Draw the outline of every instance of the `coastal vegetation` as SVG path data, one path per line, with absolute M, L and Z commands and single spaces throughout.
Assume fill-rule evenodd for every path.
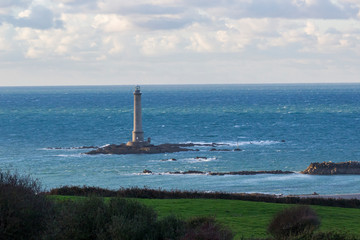
M 75 196 L 89 196 L 112 197 L 136 198 L 153 199 L 218 199 L 237 200 L 261 202 L 275 203 L 292 204 L 314 205 L 350 208 L 360 208 L 360 200 L 356 199 L 344 199 L 308 198 L 302 198 L 294 196 L 284 196 L 264 194 L 231 193 L 219 192 L 188 191 L 155 189 L 134 187 L 130 188 L 121 188 L 117 190 L 113 190 L 96 187 L 82 186 L 83 187 L 75 186 L 63 186 L 63 187 L 51 189 L 47 194 L 52 195 Z
M 127 196 L 113 195 L 113 191 L 105 189 L 85 187 L 65 187 L 46 192 L 41 191 L 40 183 L 27 176 L 0 172 L 0 239 L 172 239 L 301 239 L 315 240 L 320 239 L 359 239 L 360 235 L 359 223 L 360 219 L 360 207 L 346 208 L 319 206 L 303 207 L 298 205 L 260 202 L 229 199 L 210 199 L 194 197 L 202 193 L 173 191 L 173 195 L 183 193 L 182 197 L 170 198 L 171 192 L 155 190 L 143 190 L 148 196 L 147 198 L 138 198 L 129 195 L 136 193 L 140 196 L 141 189 L 122 189 L 123 193 L 128 192 Z M 283 229 L 286 222 L 288 231 L 283 232 L 278 230 Z M 152 192 L 154 197 L 148 197 Z M 75 191 L 71 195 L 70 190 Z M 188 194 L 188 198 L 183 197 Z

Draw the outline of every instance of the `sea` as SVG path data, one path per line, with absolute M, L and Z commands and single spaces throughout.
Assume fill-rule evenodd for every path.
M 171 143 L 228 144 L 215 147 L 232 150 L 213 152 L 209 146 L 198 146 L 199 151 L 161 154 L 103 155 L 86 155 L 83 146 L 101 146 L 124 143 L 130 140 L 133 126 L 133 86 L 0 87 L 0 170 L 7 171 L 29 176 L 40 181 L 45 190 L 68 185 L 75 186 L 94 186 L 112 189 L 134 187 L 170 190 L 191 190 L 210 192 L 288 194 L 333 194 L 360 193 L 360 175 L 311 176 L 299 173 L 313 162 L 329 162 L 360 161 L 360 84 L 271 84 L 263 85 L 141 85 L 143 125 L 145 138 L 151 137 L 153 144 Z M 294 171 L 296 173 L 284 175 L 265 174 L 259 175 L 234 175 L 217 176 L 196 174 L 192 175 L 172 175 L 167 172 L 190 170 L 220 172 L 270 170 Z M 144 169 L 150 170 L 153 174 L 143 174 Z M 238 147 L 243 151 L 231 151 Z

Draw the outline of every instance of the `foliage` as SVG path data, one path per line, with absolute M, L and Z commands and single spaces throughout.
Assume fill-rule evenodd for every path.
M 232 239 L 232 232 L 219 223 L 212 219 L 204 221 L 204 224 L 193 224 L 193 221 L 189 223 L 173 215 L 169 215 L 159 220 L 155 211 L 151 208 L 136 201 L 117 197 L 109 199 L 106 203 L 103 198 L 91 197 L 87 198 L 82 198 L 78 201 L 64 200 L 57 202 L 57 213 L 54 221 L 45 238 L 46 239 L 63 240 L 67 239 L 86 240 L 92 239 L 97 240 L 113 239 L 114 240 L 129 240 L 156 239 L 160 240 L 171 239 L 175 240 L 186 239 L 208 239 L 206 238 L 191 238 L 196 232 L 200 231 L 200 234 L 206 234 L 220 237 L 214 239 Z M 183 238 L 187 233 L 189 237 Z
M 91 197 L 78 201 L 65 201 L 58 203 L 58 211 L 52 226 L 48 233 L 47 238 L 57 240 L 74 239 L 78 240 L 103 239 L 130 239 L 138 240 L 145 239 L 153 239 L 152 237 L 155 233 L 157 216 L 155 212 L 150 208 L 135 201 L 116 198 L 111 199 L 108 203 L 105 203 L 103 198 Z
M 197 217 L 190 219 L 187 223 L 187 231 L 183 238 L 181 239 L 186 240 L 228 240 L 233 239 L 234 235 L 232 231 L 224 226 L 220 224 L 212 217 Z
M 277 239 L 285 239 L 283 240 L 294 238 L 311 235 L 320 225 L 320 221 L 315 211 L 307 206 L 297 206 L 295 207 L 287 208 L 283 210 L 277 214 L 275 216 L 270 223 L 268 227 L 268 232 Z
M 27 239 L 38 239 L 39 237 L 46 228 L 48 219 L 50 218 L 51 208 L 51 204 L 44 195 L 40 195 L 41 187 L 38 181 L 33 179 L 28 176 L 22 176 L 17 173 L 13 174 L 9 172 L 0 172 L 0 239 L 6 240 Z
M 306 240 L 358 240 L 360 239 L 350 234 L 340 232 L 336 232 L 332 231 L 333 232 L 319 232 L 312 235 L 307 239 L 303 239 Z
M 175 240 L 179 239 L 185 234 L 186 228 L 186 222 L 178 217 L 174 215 L 169 215 L 159 220 L 157 226 L 157 235 L 158 239 L 171 239 Z

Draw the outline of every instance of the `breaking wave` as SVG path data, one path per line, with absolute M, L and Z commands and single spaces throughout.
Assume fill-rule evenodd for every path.
M 179 143 L 182 144 L 193 144 L 200 145 L 201 148 L 201 145 L 207 145 L 203 147 L 205 147 L 208 145 L 213 145 L 222 146 L 220 145 L 229 146 L 235 146 L 254 145 L 263 146 L 277 144 L 281 143 L 283 141 L 265 140 L 256 140 L 252 141 L 232 141 L 214 142 L 201 142 L 203 141 L 195 142 L 190 142 L 192 141 L 184 142 Z

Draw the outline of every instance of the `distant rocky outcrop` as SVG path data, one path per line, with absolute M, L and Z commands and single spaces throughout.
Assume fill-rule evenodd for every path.
M 167 172 L 167 174 L 191 174 L 210 175 L 218 176 L 229 175 L 248 175 L 267 174 L 291 174 L 295 172 L 290 171 L 274 170 L 256 171 L 241 171 L 223 172 L 208 172 L 193 170 L 188 170 L 190 171 L 179 172 L 181 171 L 171 172 Z
M 347 161 L 349 162 L 332 163 L 334 162 L 311 163 L 308 167 L 308 168 L 301 172 L 301 173 L 305 174 L 316 175 L 326 175 L 347 174 L 360 174 L 360 162 L 356 161 Z
M 45 149 L 50 150 L 67 150 L 72 149 L 70 150 L 75 149 L 94 149 L 99 147 L 95 146 L 82 146 L 80 147 L 48 147 Z

